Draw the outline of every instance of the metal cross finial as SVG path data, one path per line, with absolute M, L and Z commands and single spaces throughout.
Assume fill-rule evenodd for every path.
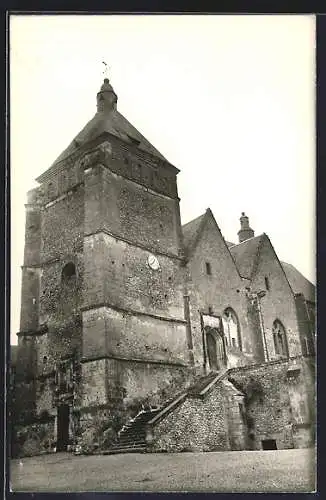
M 104 61 L 102 61 L 102 63 L 104 66 L 103 74 L 105 77 L 106 79 L 108 76 L 108 66 L 106 62 Z

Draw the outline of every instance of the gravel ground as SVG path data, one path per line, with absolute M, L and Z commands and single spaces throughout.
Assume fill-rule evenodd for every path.
M 109 491 L 200 492 L 309 492 L 315 491 L 315 452 L 312 448 L 295 450 L 224 452 L 198 453 L 126 454 L 103 456 L 75 456 L 65 453 L 41 456 L 11 461 L 11 469 L 10 482 L 12 491 L 21 492 L 56 492 Z

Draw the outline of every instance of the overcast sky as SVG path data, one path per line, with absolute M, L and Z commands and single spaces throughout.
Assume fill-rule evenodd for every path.
M 288 16 L 189 16 L 43 16 L 10 16 L 10 96 L 12 237 L 11 324 L 13 343 L 19 329 L 21 270 L 23 259 L 26 192 L 37 184 L 33 180 L 47 169 L 96 112 L 96 96 L 103 79 L 103 60 L 109 65 L 109 78 L 118 96 L 118 109 L 170 162 L 180 169 L 178 180 L 182 222 L 186 223 L 211 207 L 225 239 L 236 242 L 240 213 L 245 211 L 256 234 L 267 233 L 280 259 L 292 263 L 309 279 L 315 283 L 315 113 L 315 16 L 292 15 Z

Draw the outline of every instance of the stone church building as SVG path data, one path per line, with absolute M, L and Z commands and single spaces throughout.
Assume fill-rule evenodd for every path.
M 244 212 L 241 216 L 237 243 L 225 242 L 211 209 L 182 227 L 177 186 L 178 169 L 162 156 L 117 110 L 117 95 L 106 78 L 97 96 L 97 112 L 49 169 L 37 178 L 39 186 L 28 193 L 22 287 L 21 319 L 17 346 L 11 346 L 11 380 L 12 456 L 21 456 L 69 449 L 77 453 L 137 451 L 191 451 L 292 448 L 309 446 L 314 442 L 315 404 L 315 288 L 292 266 L 279 260 L 267 234 L 255 235 Z

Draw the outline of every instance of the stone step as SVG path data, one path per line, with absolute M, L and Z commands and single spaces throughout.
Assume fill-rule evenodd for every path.
M 144 425 L 140 427 L 135 427 L 127 430 L 120 433 L 120 436 L 124 435 L 139 434 L 146 434 L 146 426 Z
M 127 431 L 124 431 L 120 433 L 120 437 L 127 435 L 140 434 L 146 434 L 146 431 L 143 426 L 142 428 L 133 428 Z
M 128 422 L 123 428 L 120 433 L 119 438 L 116 444 L 112 446 L 113 447 L 102 454 L 119 453 L 125 453 L 129 450 L 138 450 L 141 452 L 146 450 L 146 424 L 163 409 L 173 402 L 175 398 L 175 396 L 165 401 L 164 405 L 161 407 L 146 411 L 141 413 L 134 418 L 134 420 Z
M 131 425 L 135 425 L 140 424 L 147 422 L 153 418 L 157 413 L 152 413 L 154 414 L 149 415 L 146 417 L 140 418 L 134 421 Z
M 143 433 L 141 434 L 134 433 L 136 434 L 124 435 L 119 437 L 119 441 L 122 440 L 127 440 L 125 439 L 132 440 L 138 440 L 140 439 L 145 440 L 146 436 L 147 435 Z
M 134 442 L 138 441 L 145 442 L 145 436 L 137 436 L 129 437 L 131 436 L 127 436 L 123 438 L 121 438 L 119 439 L 119 443 L 126 442 Z
M 136 441 L 140 440 L 145 441 L 146 435 L 141 435 L 133 434 L 135 435 L 121 436 L 120 435 L 119 442 L 120 442 L 128 440 L 131 441 Z
M 137 447 L 142 447 L 147 446 L 146 442 L 142 441 L 135 442 L 131 441 L 127 441 L 125 442 L 119 442 L 112 448 L 116 448 L 116 447 L 121 448 L 128 447 L 126 448 Z
M 112 447 L 112 449 L 119 448 L 140 448 L 147 447 L 147 445 L 146 443 L 141 441 L 142 442 L 129 442 L 117 443 L 116 446 Z
M 144 425 L 148 423 L 150 421 L 148 420 L 143 420 L 145 421 L 134 422 L 134 424 L 128 427 L 125 427 L 126 430 L 131 429 L 129 428 L 139 427 Z
M 133 429 L 127 432 L 121 432 L 120 434 L 120 438 L 124 436 L 141 435 L 146 435 L 145 429 Z
M 114 448 L 112 447 L 111 449 L 103 451 L 101 454 L 103 455 L 107 455 L 125 453 L 142 453 L 146 452 L 146 446 L 139 446 L 137 447 L 120 447 Z

